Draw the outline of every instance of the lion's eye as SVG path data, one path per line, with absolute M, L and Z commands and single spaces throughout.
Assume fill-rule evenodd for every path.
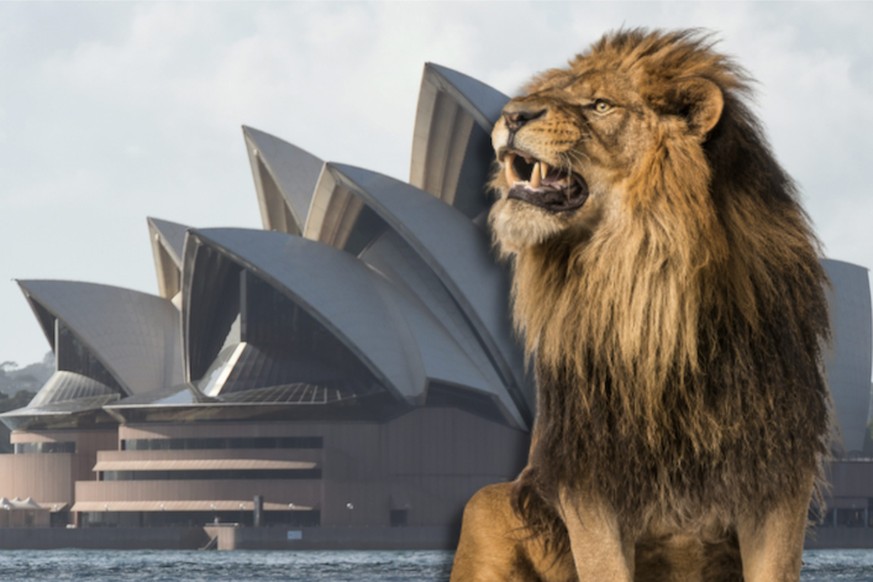
M 602 99 L 598 99 L 593 102 L 592 108 L 598 113 L 605 113 L 612 109 L 613 105 L 609 101 Z

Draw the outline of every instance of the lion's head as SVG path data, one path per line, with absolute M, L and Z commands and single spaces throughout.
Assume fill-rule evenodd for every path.
M 680 204 L 707 205 L 694 197 L 706 197 L 711 174 L 703 145 L 722 116 L 726 92 L 744 89 L 744 81 L 721 57 L 709 51 L 689 33 L 651 34 L 636 31 L 606 37 L 588 52 L 574 58 L 568 68 L 546 71 L 528 84 L 521 95 L 509 101 L 493 130 L 492 139 L 500 168 L 491 185 L 501 194 L 490 216 L 498 244 L 505 253 L 514 253 L 560 235 L 578 240 L 591 236 L 602 222 L 614 222 L 629 212 L 647 212 L 654 205 Z M 679 195 L 685 200 L 666 200 Z

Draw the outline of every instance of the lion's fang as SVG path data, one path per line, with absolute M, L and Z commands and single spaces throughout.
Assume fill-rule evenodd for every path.
M 541 174 L 542 170 L 542 162 L 537 161 L 531 173 L 530 182 L 530 187 L 534 189 L 539 188 L 543 174 Z
M 541 180 L 545 181 L 550 169 L 549 165 L 545 162 L 541 161 L 538 164 L 540 172 Z

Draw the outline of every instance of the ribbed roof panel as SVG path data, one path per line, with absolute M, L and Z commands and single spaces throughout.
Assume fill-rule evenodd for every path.
M 351 193 L 415 250 L 446 288 L 467 319 L 485 348 L 523 417 L 532 418 L 534 395 L 525 378 L 521 348 L 513 339 L 513 330 L 510 322 L 508 301 L 510 284 L 508 271 L 496 262 L 492 254 L 488 235 L 457 210 L 413 186 L 374 172 L 351 166 L 330 163 L 326 165 L 325 178 L 329 175 L 337 191 Z
M 49 280 L 18 281 L 21 288 L 30 303 L 49 313 L 62 322 L 106 369 L 124 390 L 129 395 L 157 392 L 181 382 L 181 352 L 179 342 L 179 314 L 175 307 L 167 300 L 133 290 L 91 283 Z
M 151 217 L 147 219 L 157 278 L 160 297 L 172 300 L 181 290 L 181 271 L 185 234 L 189 227 L 184 225 Z
M 185 236 L 186 232 L 190 227 L 182 224 L 150 217 L 147 220 L 153 240 L 157 238 L 167 251 L 169 256 L 173 261 L 177 268 L 181 270 Z
M 840 261 L 825 259 L 822 263 L 832 284 L 827 290 L 832 332 L 832 342 L 826 355 L 826 369 L 829 387 L 834 401 L 834 410 L 845 452 L 859 454 L 863 451 L 871 407 L 870 381 L 873 356 L 873 334 L 869 276 L 867 268 Z
M 507 96 L 479 81 L 448 68 L 429 63 L 424 68 L 415 123 L 410 171 L 410 183 L 455 207 L 469 218 L 482 225 L 491 202 L 487 187 L 493 154 L 490 139 L 491 128 L 508 100 Z
M 264 228 L 294 234 L 301 233 L 306 221 L 313 192 L 323 165 L 322 160 L 305 151 L 274 136 L 252 128 L 243 126 L 243 131 L 257 192 Z
M 385 291 L 375 280 L 376 275 L 352 256 L 304 239 L 279 233 L 240 229 L 205 229 L 192 231 L 188 234 L 201 246 L 213 247 L 282 292 L 319 322 L 357 356 L 391 392 L 405 400 L 415 402 L 421 398 L 426 388 L 426 380 L 420 357 L 405 321 Z M 194 261 L 197 248 L 189 242 L 187 261 Z

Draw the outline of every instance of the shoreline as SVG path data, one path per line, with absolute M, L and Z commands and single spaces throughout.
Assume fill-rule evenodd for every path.
M 118 527 L 58 528 L 54 527 L 0 528 L 0 550 L 24 550 L 81 549 L 110 550 L 325 550 L 430 550 L 453 551 L 457 542 L 457 533 L 440 527 L 327 527 L 305 528 L 269 527 L 254 528 L 228 523 L 186 527 Z M 873 549 L 873 528 L 849 527 L 812 528 L 807 535 L 803 549 Z

